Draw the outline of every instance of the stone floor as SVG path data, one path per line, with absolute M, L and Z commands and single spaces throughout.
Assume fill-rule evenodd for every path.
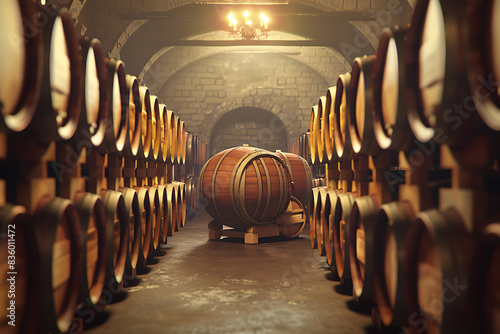
M 208 241 L 207 225 L 210 218 L 203 210 L 183 228 L 168 240 L 168 244 L 163 246 L 162 252 L 150 266 L 150 272 L 135 279 L 126 281 L 128 287 L 121 294 L 113 296 L 112 304 L 96 316 L 92 311 L 83 317 L 86 322 L 94 317 L 93 323 L 87 326 L 86 333 L 143 333 L 260 333 L 333 333 L 340 334 L 373 333 L 377 332 L 371 323 L 370 316 L 358 310 L 352 298 L 340 289 L 339 282 L 333 281 L 324 257 L 319 256 L 310 246 L 309 231 L 304 229 L 299 239 L 287 240 L 276 238 L 267 238 L 257 245 L 246 245 L 239 239 L 224 239 L 220 241 Z

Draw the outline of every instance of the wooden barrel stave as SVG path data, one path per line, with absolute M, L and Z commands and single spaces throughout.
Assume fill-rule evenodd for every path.
M 140 236 L 139 240 L 140 240 L 139 252 L 137 269 L 139 273 L 145 272 L 147 267 L 147 261 L 149 257 L 150 252 L 150 248 L 152 240 L 152 215 L 149 191 L 148 189 L 141 187 L 133 187 L 137 192 L 139 206 L 139 210 L 141 218 L 141 227 L 139 230 Z
M 45 307 L 41 308 L 37 328 L 45 332 L 66 332 L 69 328 L 78 305 L 79 290 L 82 270 L 82 249 L 80 224 L 77 211 L 70 200 L 59 198 L 52 199 L 45 197 L 40 200 L 38 208 L 33 217 L 31 224 L 36 234 L 40 257 L 40 267 L 44 268 L 39 278 L 40 282 L 41 298 L 44 302 Z
M 349 250 L 348 248 L 352 281 L 353 285 L 353 294 L 356 299 L 361 300 L 369 300 L 373 298 L 373 287 L 375 271 L 374 264 L 374 250 L 375 248 L 374 235 L 376 220 L 379 210 L 378 199 L 374 196 L 363 196 L 355 200 L 352 210 L 348 228 L 349 230 Z
M 279 226 L 280 234 L 281 235 L 288 238 L 293 238 L 298 237 L 304 228 L 306 223 L 306 216 L 305 209 L 301 201 L 296 198 L 292 196 L 287 208 L 284 214 L 277 218 L 277 225 Z
M 127 260 L 126 269 L 127 273 L 132 274 L 137 268 L 139 259 L 140 247 L 142 216 L 139 206 L 138 197 L 136 190 L 129 188 L 120 189 L 122 190 L 124 202 L 125 203 L 128 228 L 127 245 Z
M 0 28 L 1 44 L 4 48 L 0 60 L 0 86 L 4 87 L 0 93 L 0 107 L 1 121 L 10 131 L 20 132 L 27 128 L 35 113 L 42 88 L 43 46 L 41 29 L 39 29 L 36 20 L 36 6 L 31 0 L 3 2 L 0 6 L 2 14 L 12 19 L 2 21 Z M 25 37 L 23 43 L 12 43 L 11 36 Z
M 315 226 L 316 239 L 318 250 L 318 254 L 321 256 L 326 256 L 324 233 L 325 210 L 327 198 L 328 191 L 328 187 L 319 187 L 318 196 L 318 201 L 315 208 L 315 218 L 316 228 Z
M 336 93 L 336 86 L 328 88 L 325 104 L 325 108 L 323 112 L 322 123 L 323 132 L 325 147 L 325 151 L 326 157 L 328 162 L 335 161 L 339 158 L 336 156 L 335 143 L 335 129 L 334 125 L 335 119 L 334 108 L 334 104 Z
M 349 228 L 352 208 L 353 207 L 355 198 L 353 193 L 345 193 L 338 196 L 337 202 L 335 208 L 335 214 L 333 224 L 334 229 L 333 233 L 334 241 L 334 246 L 335 264 L 337 272 L 342 284 L 350 285 L 351 281 L 351 274 L 349 249 L 349 242 L 350 232 Z
M 167 230 L 167 236 L 173 236 L 176 228 L 178 216 L 177 209 L 178 211 L 178 204 L 177 200 L 178 196 L 176 188 L 172 184 L 168 184 L 167 187 L 168 210 Z
M 340 74 L 337 81 L 334 105 L 334 116 L 335 146 L 336 156 L 341 160 L 351 159 L 353 154 L 350 136 L 348 127 L 349 121 L 349 112 L 348 108 L 351 98 L 349 89 L 351 78 L 351 73 Z
M 86 305 L 96 305 L 100 300 L 102 291 L 104 287 L 106 274 L 106 260 L 107 248 L 106 221 L 104 205 L 99 195 L 87 193 L 81 193 L 76 196 L 75 206 L 79 214 L 82 240 L 83 266 L 80 290 L 79 303 Z
M 314 105 L 311 110 L 310 129 L 310 134 L 308 142 L 309 146 L 309 150 L 312 164 L 316 163 L 316 161 L 319 161 L 318 152 L 317 141 L 318 143 L 317 137 L 319 133 L 320 120 L 319 111 L 318 105 Z
M 326 96 L 320 96 L 318 103 L 318 120 L 319 125 L 314 129 L 317 130 L 316 137 L 317 145 L 316 143 L 317 155 L 317 159 L 319 163 L 326 163 L 328 159 L 325 148 L 324 128 L 323 127 L 324 123 L 323 119 L 328 113 L 326 106 Z
M 405 275 L 405 267 L 407 262 L 406 255 L 406 248 L 408 233 L 415 216 L 410 203 L 406 202 L 394 202 L 382 205 L 377 218 L 375 230 L 375 262 L 374 295 L 375 301 L 378 307 L 382 322 L 386 327 L 396 327 L 407 326 L 410 315 L 406 306 L 405 294 L 407 287 L 407 279 Z
M 322 225 L 324 233 L 324 245 L 327 263 L 335 277 L 337 275 L 335 263 L 334 227 L 333 225 L 335 213 L 335 209 L 337 202 L 338 196 L 339 194 L 337 190 L 329 190 L 327 193 L 327 198 L 325 202 L 324 212 Z

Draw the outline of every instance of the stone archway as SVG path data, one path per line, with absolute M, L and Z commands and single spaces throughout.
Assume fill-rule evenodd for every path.
M 265 149 L 273 152 L 277 150 L 288 151 L 288 140 L 287 127 L 280 118 L 271 112 L 262 108 L 250 107 L 240 107 L 227 112 L 216 121 L 211 130 L 209 142 L 209 155 L 213 155 L 225 149 L 246 144 L 250 146 Z

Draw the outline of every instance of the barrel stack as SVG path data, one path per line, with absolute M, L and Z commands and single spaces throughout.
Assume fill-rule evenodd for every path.
M 325 176 L 324 182 L 314 181 L 310 215 L 311 246 L 324 255 L 334 277 L 338 278 L 342 289 L 352 294 L 359 307 L 371 312 L 374 324 L 380 329 L 402 329 L 406 332 L 462 333 L 475 332 L 494 333 L 499 331 L 492 310 L 498 310 L 500 302 L 485 294 L 485 287 L 498 291 L 498 284 L 489 285 L 499 266 L 492 263 L 498 248 L 499 194 L 493 185 L 500 180 L 498 168 L 498 138 L 499 92 L 483 79 L 495 77 L 499 59 L 494 56 L 493 46 L 499 43 L 494 26 L 484 15 L 492 8 L 489 1 L 422 1 L 417 2 L 410 26 L 382 29 L 376 54 L 354 58 L 351 72 L 340 75 L 335 86 L 328 89 L 324 106 L 322 96 L 312 109 L 310 128 L 292 144 L 294 152 L 307 159 L 310 154 L 314 179 Z M 304 139 L 310 130 L 309 151 L 304 150 Z M 445 294 L 454 286 L 452 299 Z
M 194 134 L 188 135 L 186 124 L 134 77 L 125 73 L 125 65 L 122 61 L 106 58 L 98 40 L 78 38 L 75 34 L 70 13 L 65 9 L 58 10 L 42 28 L 35 19 L 48 9 L 29 0 L 3 2 L 0 6 L 2 14 L 11 18 L 0 26 L 0 37 L 24 36 L 26 43 L 11 43 L 3 39 L 1 44 L 6 47 L 0 68 L 0 110 L 0 222 L 1 232 L 0 245 L 2 276 L 2 298 L 9 298 L 6 273 L 15 273 L 16 280 L 16 327 L 8 325 L 9 310 L 1 311 L 0 332 L 5 333 L 66 332 L 82 326 L 83 316 L 89 312 L 100 312 L 106 304 L 111 303 L 125 283 L 144 273 L 173 231 L 170 226 L 183 227 L 186 220 L 186 201 L 192 213 L 200 209 L 199 200 L 192 186 L 193 180 L 206 160 L 206 144 Z M 186 193 L 182 171 L 189 166 L 191 191 Z M 45 307 L 41 308 L 35 302 L 42 299 Z M 168 191 L 176 187 L 180 195 Z

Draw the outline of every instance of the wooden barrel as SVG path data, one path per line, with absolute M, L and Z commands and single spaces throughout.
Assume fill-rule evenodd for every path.
M 128 90 L 128 112 L 127 119 L 128 129 L 126 143 L 123 151 L 124 155 L 130 158 L 138 158 L 141 144 L 141 134 L 142 120 L 141 116 L 142 104 L 140 94 L 138 79 L 134 76 L 126 75 L 126 79 Z
M 348 107 L 351 98 L 349 89 L 351 78 L 351 73 L 340 74 L 337 81 L 335 101 L 334 102 L 334 117 L 335 145 L 336 155 L 340 160 L 344 160 L 352 158 L 352 146 L 348 126 L 349 112 Z
M 38 260 L 41 268 L 38 278 L 41 293 L 40 300 L 43 300 L 43 307 L 40 308 L 37 330 L 41 332 L 68 332 L 75 312 L 77 308 L 82 269 L 82 249 L 80 224 L 76 208 L 72 205 L 70 200 L 59 198 L 50 199 L 44 196 L 40 201 L 37 210 L 32 218 L 31 224 L 35 232 L 40 256 Z
M 409 117 L 407 110 L 406 87 L 406 71 L 405 62 L 406 48 L 405 40 L 407 29 L 391 29 L 387 28 L 382 30 L 374 70 L 373 87 L 374 121 L 373 125 L 377 142 L 382 149 L 405 150 L 411 150 L 414 137 L 410 128 Z M 417 123 L 413 124 L 418 127 Z M 418 128 L 416 131 L 421 132 Z
M 468 273 L 471 257 L 474 252 L 470 238 L 466 231 L 462 220 L 458 213 L 453 209 L 442 211 L 432 209 L 418 213 L 417 218 L 411 225 L 406 249 L 407 257 L 406 276 L 408 280 L 406 292 L 406 299 L 411 317 L 409 322 L 412 330 L 429 333 L 468 333 L 467 326 L 468 313 L 469 309 L 468 298 L 470 284 Z
M 0 92 L 0 112 L 2 121 L 10 130 L 18 132 L 25 129 L 32 119 L 39 101 L 42 86 L 43 48 L 41 31 L 36 20 L 36 7 L 31 0 L 22 1 L 3 1 L 0 6 L 0 11 L 5 18 L 11 18 L 7 20 L 2 20 L 0 27 L 0 45 L 2 45 L 2 52 L 0 56 L 0 87 L 4 87 Z M 12 35 L 20 39 L 15 43 L 12 39 Z
M 186 126 L 184 121 L 180 121 L 180 133 L 179 131 L 180 138 L 179 136 L 180 141 L 178 147 L 179 149 L 180 147 L 180 156 L 178 156 L 178 163 L 181 164 L 185 164 L 186 160 L 187 138 Z
M 88 148 L 101 146 L 104 139 L 108 114 L 108 75 L 106 66 L 100 41 L 96 39 L 80 41 L 83 60 L 83 67 L 85 75 L 84 80 L 84 91 L 83 102 L 77 132 L 73 138 L 79 148 L 84 146 Z
M 319 109 L 318 105 L 313 106 L 311 111 L 310 128 L 309 147 L 312 165 L 319 161 L 317 144 L 318 142 L 317 137 L 319 133 L 320 121 Z
M 162 150 L 162 115 L 160 115 L 160 109 L 158 97 L 154 95 L 151 95 L 150 98 L 152 116 L 151 119 L 151 152 L 152 156 L 151 157 L 152 160 L 162 162 L 163 157 Z
M 467 41 L 469 47 L 468 58 L 469 81 L 470 89 L 475 93 L 476 97 L 474 101 L 479 115 L 486 124 L 493 130 L 500 131 L 500 93 L 498 90 L 498 84 L 492 86 L 487 82 L 500 82 L 500 38 L 499 33 L 500 29 L 499 24 L 499 5 L 498 1 L 490 0 L 480 0 L 468 2 L 467 14 L 469 30 L 468 32 Z M 481 94 L 476 91 L 480 86 Z
M 138 157 L 143 160 L 148 160 L 153 157 L 152 148 L 152 116 L 153 112 L 151 108 L 151 101 L 148 87 L 140 86 L 139 91 L 141 102 L 141 106 L 142 106 L 140 114 L 141 121 L 140 124 L 140 145 Z
M 165 105 L 164 110 L 166 109 L 166 114 L 164 120 L 164 132 L 165 140 L 163 143 L 163 152 L 165 155 L 165 162 L 173 163 L 173 158 L 176 153 L 175 151 L 175 147 L 173 147 L 173 137 L 175 130 L 175 120 L 173 111 L 168 110 Z M 174 151 L 171 150 L 174 149 Z
M 313 187 L 312 192 L 312 196 L 311 201 L 309 205 L 310 211 L 309 209 L 310 216 L 309 220 L 310 232 L 311 247 L 314 249 L 318 247 L 317 245 L 316 234 L 316 206 L 318 205 L 319 199 L 319 187 Z
M 324 226 L 325 205 L 326 206 L 328 187 L 318 187 L 318 200 L 315 207 L 315 225 L 316 241 L 318 249 L 318 254 L 321 256 L 326 256 L 326 251 L 324 245 L 324 231 L 325 233 Z
M 149 254 L 149 259 L 153 258 L 159 248 L 160 242 L 160 232 L 161 222 L 163 214 L 164 209 L 162 203 L 160 202 L 160 198 L 158 190 L 156 187 L 147 187 L 149 195 L 149 199 L 151 216 L 151 238 Z
M 171 124 L 171 119 L 169 119 L 169 113 L 167 108 L 165 104 L 159 103 L 159 120 L 161 128 L 159 135 L 159 139 L 161 143 L 161 148 L 162 156 L 160 161 L 166 163 L 170 162 L 170 136 L 171 134 L 169 133 Z
M 176 230 L 177 232 L 180 228 L 185 226 L 186 214 L 186 187 L 185 183 L 179 182 L 173 181 L 175 182 L 171 182 L 176 189 L 177 193 L 177 219 Z
M 374 266 L 375 228 L 376 220 L 380 207 L 377 200 L 374 196 L 364 196 L 356 199 L 353 206 L 348 228 L 349 232 L 348 246 L 351 274 L 353 289 L 353 295 L 356 300 L 369 300 L 373 298 Z
M 351 285 L 351 273 L 349 253 L 349 240 L 350 234 L 349 227 L 351 216 L 352 208 L 354 204 L 354 193 L 346 193 L 338 196 L 337 202 L 335 208 L 335 214 L 333 222 L 334 253 L 335 257 L 335 266 L 340 280 L 343 285 Z
M 181 153 L 180 148 L 179 148 L 181 144 L 179 141 L 180 125 L 180 120 L 178 116 L 174 116 L 174 122 L 172 127 L 172 129 L 173 127 L 171 148 L 172 160 L 171 160 L 173 164 L 178 164 L 179 160 L 180 162 L 180 157 Z
M 78 193 L 75 199 L 75 205 L 79 215 L 81 231 L 82 251 L 83 255 L 82 260 L 83 261 L 81 281 L 79 292 L 79 303 L 86 305 L 96 305 L 100 300 L 102 291 L 104 287 L 106 275 L 106 266 L 107 244 L 105 207 L 99 195 L 87 193 Z
M 254 225 L 267 224 L 285 211 L 290 199 L 291 183 L 287 168 L 282 160 L 276 155 L 270 152 L 250 147 L 236 147 L 218 153 L 206 163 L 200 175 L 203 196 L 209 201 L 206 210 L 211 216 L 222 224 L 236 228 L 244 229 Z
M 312 194 L 312 173 L 310 169 L 309 164 L 302 158 L 298 155 L 276 151 L 276 155 L 278 155 L 285 163 L 288 169 L 289 174 L 293 185 L 291 195 L 301 201 L 304 205 L 308 205 L 310 203 Z
M 129 224 L 130 217 L 127 213 L 124 199 L 121 193 L 114 191 L 109 190 L 101 192 L 101 196 L 105 207 L 106 223 L 107 229 L 106 233 L 107 239 L 106 279 L 104 288 L 113 292 L 117 285 L 123 281 L 123 276 L 125 271 L 127 259 Z M 110 302 L 108 299 L 106 302 Z
M 185 165 L 189 167 L 194 166 L 194 162 L 196 151 L 196 145 L 195 138 L 193 134 L 187 131 L 186 136 L 186 154 Z
M 406 306 L 405 294 L 407 289 L 407 283 L 408 279 L 405 275 L 405 266 L 407 262 L 406 255 L 406 249 L 408 232 L 414 219 L 414 214 L 410 203 L 406 202 L 394 202 L 382 205 L 377 217 L 375 229 L 375 260 L 374 295 L 375 301 L 378 307 L 380 316 L 383 324 L 388 327 L 396 327 L 407 326 L 410 315 Z
M 468 83 L 467 60 L 472 56 L 468 47 L 470 42 L 469 37 L 470 28 L 468 25 L 469 11 L 464 10 L 469 2 L 464 0 L 459 0 L 452 2 L 433 0 L 417 1 L 411 25 L 407 34 L 407 53 L 408 97 L 409 111 L 411 119 L 415 118 L 426 126 L 436 129 L 436 138 L 454 147 L 460 147 L 467 144 L 473 136 L 479 134 L 483 135 L 487 127 L 483 123 L 476 108 L 475 101 L 484 97 L 485 87 L 478 86 L 479 82 L 485 82 L 480 75 L 474 78 L 478 73 L 471 73 L 472 87 Z M 482 12 L 480 20 L 488 22 Z M 471 40 L 479 37 L 473 34 Z M 425 139 L 416 137 L 420 140 Z
M 306 224 L 307 219 L 305 209 L 301 201 L 296 198 L 292 196 L 286 210 L 282 215 L 278 217 L 276 223 L 279 227 L 280 235 L 289 238 L 293 238 L 298 237 L 303 230 Z
M 322 124 L 325 147 L 325 153 L 328 161 L 337 160 L 335 148 L 335 125 L 334 103 L 336 95 L 336 86 L 328 88 L 325 104 L 326 103 L 322 118 Z
M 125 205 L 128 225 L 127 231 L 128 231 L 127 243 L 126 270 L 129 275 L 133 274 L 137 269 L 140 250 L 141 227 L 142 223 L 142 215 L 139 207 L 138 196 L 136 190 L 129 188 L 121 188 Z
M 39 143 L 44 145 L 56 140 L 68 140 L 72 138 L 76 131 L 80 117 L 83 92 L 83 70 L 79 43 L 74 31 L 71 16 L 67 9 L 63 8 L 54 17 L 50 18 L 43 30 L 43 38 L 44 44 L 42 88 L 38 106 L 32 121 L 28 127 L 29 134 Z
M 128 122 L 129 106 L 129 90 L 123 62 L 108 59 L 106 65 L 107 65 L 108 99 L 108 115 L 105 133 L 103 143 L 100 148 L 101 153 L 106 154 L 118 153 L 122 152 L 127 141 L 128 131 L 129 126 Z
M 196 200 L 195 196 L 196 188 L 196 181 L 194 175 L 191 174 L 187 176 L 186 181 L 186 206 L 189 213 L 194 212 L 196 209 Z
M 172 184 L 167 184 L 167 197 L 169 201 L 168 204 L 169 217 L 167 225 L 168 236 L 173 236 L 177 226 L 178 216 L 178 189 Z
M 322 220 L 322 224 L 324 239 L 324 245 L 327 263 L 331 270 L 333 275 L 336 276 L 337 274 L 335 264 L 334 225 L 333 226 L 337 201 L 339 195 L 337 190 L 327 190 L 327 195 L 323 211 Z
M 160 229 L 159 234 L 160 244 L 167 244 L 167 236 L 168 234 L 166 230 L 169 217 L 168 204 L 167 187 L 164 185 L 157 185 L 158 192 L 159 202 L 161 208 Z
M 141 273 L 145 272 L 147 265 L 147 261 L 149 257 L 150 251 L 150 245 L 152 241 L 152 216 L 150 198 L 148 189 L 141 187 L 133 187 L 137 192 L 138 197 L 139 209 L 141 216 L 140 241 L 139 253 L 138 262 L 138 272 Z
M 500 306 L 499 294 L 500 288 L 499 284 L 500 280 L 499 270 L 500 256 L 500 223 L 494 223 L 485 227 L 480 236 L 477 243 L 478 246 L 473 259 L 473 263 L 471 273 L 471 287 L 469 293 L 471 298 L 470 309 L 471 318 L 469 332 L 475 332 L 489 334 L 500 333 L 500 327 L 498 321 L 498 317 Z
M 376 55 L 355 58 L 353 63 L 350 83 L 349 87 L 350 93 L 348 130 L 352 148 L 354 154 L 376 155 L 380 152 L 380 148 L 377 143 L 374 132 L 372 110 L 373 112 L 373 75 Z
M 318 133 L 316 134 L 317 148 L 317 158 L 320 163 L 326 163 L 328 159 L 327 160 L 327 155 L 325 150 L 324 133 L 323 125 L 324 125 L 323 117 L 325 117 L 328 112 L 326 109 L 326 96 L 320 96 L 318 103 L 318 108 L 319 126 L 317 127 Z
M 8 334 L 35 333 L 36 319 L 39 308 L 36 302 L 39 298 L 40 290 L 37 285 L 39 272 L 37 246 L 32 229 L 28 228 L 26 211 L 25 207 L 10 205 L 0 207 L 0 292 L 0 303 L 2 307 L 0 311 L 0 332 Z M 9 295 L 12 283 L 15 283 L 15 296 Z M 16 272 L 15 282 L 11 280 L 10 272 Z M 11 301 L 15 301 L 15 305 L 11 307 Z

